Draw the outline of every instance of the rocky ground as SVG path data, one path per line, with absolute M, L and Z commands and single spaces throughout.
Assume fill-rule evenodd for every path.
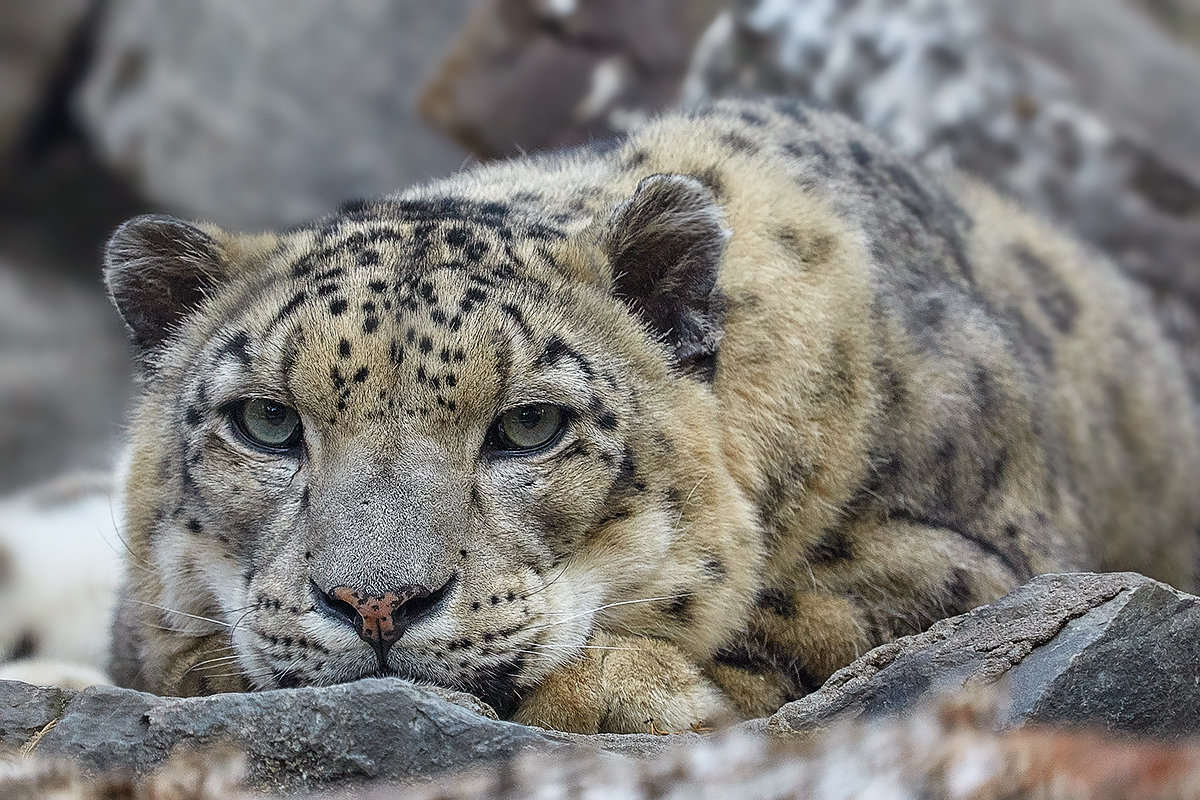
M 369 195 L 450 171 L 469 160 L 605 137 L 669 103 L 746 93 L 784 93 L 840 109 L 872 125 L 901 149 L 932 164 L 966 168 L 1081 233 L 1150 286 L 1177 337 L 1200 342 L 1200 4 L 1195 0 L 1027 0 L 973 4 L 942 0 L 753 0 L 647 4 L 546 0 L 299 4 L 276 0 L 0 0 L 0 496 L 79 468 L 108 468 L 132 388 L 122 332 L 99 287 L 99 251 L 109 230 L 130 214 L 160 209 L 241 229 L 291 225 L 351 197 Z M 1172 741 L 1200 735 L 1199 600 L 1133 575 L 1043 577 L 990 606 L 865 655 L 809 697 L 713 741 L 696 735 L 573 738 L 495 721 L 477 701 L 391 681 L 180 701 L 104 687 L 77 692 L 0 682 L 0 745 L 39 758 L 0 773 L 0 797 L 42 796 L 76 775 L 130 770 L 143 797 L 228 797 L 243 763 L 250 788 L 290 792 L 433 776 L 511 757 L 508 766 L 420 789 L 378 789 L 378 797 L 570 796 L 584 785 L 606 797 L 699 796 L 700 786 L 744 796 L 1042 797 L 1082 754 L 1104 752 L 1125 772 L 1077 774 L 1060 797 L 1200 797 L 1200 756 L 1191 749 L 1132 749 L 1104 740 L 1042 738 L 1029 724 L 1073 724 Z M 984 687 L 1002 693 L 955 738 L 951 711 L 929 704 L 944 691 Z M 241 755 L 187 762 L 186 750 L 232 741 Z M 2 603 L 15 603 L 0 585 L 0 620 L 27 619 Z M 22 631 L 0 639 L 14 653 Z M 175 757 L 169 776 L 149 777 Z M 1019 732 L 996 736 L 993 723 Z
M 1048 726 L 1078 730 L 1056 746 L 1123 747 L 1114 732 L 1169 743 L 1196 737 L 1200 702 L 1200 599 L 1135 574 L 1043 575 L 996 603 L 936 624 L 928 632 L 877 648 L 834 675 L 821 690 L 786 706 L 769 719 L 749 722 L 718 734 L 577 736 L 543 731 L 497 720 L 486 706 L 470 696 L 419 687 L 397 679 L 366 680 L 346 685 L 184 699 L 163 698 L 106 686 L 77 692 L 0 682 L 0 745 L 49 762 L 67 761 L 88 773 L 152 775 L 183 752 L 232 744 L 249 789 L 283 794 L 436 778 L 437 790 L 414 793 L 423 797 L 558 797 L 584 785 L 606 797 L 688 797 L 703 787 L 744 797 L 849 797 L 882 783 L 881 797 L 960 797 L 1027 796 L 983 792 L 992 777 L 1030 770 L 1029 754 L 1015 767 L 997 754 L 1017 742 L 996 730 L 1039 730 Z M 1107 765 L 1090 763 L 1078 753 L 1056 753 L 1061 768 L 1099 776 Z M 1124 759 L 1159 759 L 1159 779 L 1165 781 L 1168 746 L 1123 750 Z M 956 763 L 969 773 L 971 757 L 982 759 L 958 789 L 932 767 Z M 452 780 L 443 776 L 501 761 L 508 767 Z M 1192 785 L 1188 797 L 1200 797 L 1197 751 L 1188 751 Z M 11 798 L 16 786 L 35 778 L 27 773 L 0 781 L 0 794 Z M 954 719 L 958 720 L 973 736 L 971 747 L 951 737 Z M 1126 768 L 1104 780 L 1138 781 L 1140 776 Z M 1037 786 L 1049 785 L 1052 764 L 1045 775 L 1026 775 Z M 1142 787 L 1144 797 L 1172 796 L 1160 787 Z M 946 780 L 945 793 L 918 791 Z M 984 702 L 950 700 L 965 695 Z M 1120 796 L 1082 793 L 1057 796 Z M 833 772 L 834 754 L 843 766 Z

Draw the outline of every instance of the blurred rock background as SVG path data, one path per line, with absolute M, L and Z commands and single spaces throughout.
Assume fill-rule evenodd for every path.
M 376 194 L 454 170 L 464 163 L 607 137 L 668 105 L 730 95 L 789 94 L 857 116 L 909 153 L 936 165 L 966 168 L 1081 233 L 1151 285 L 1176 336 L 1200 343 L 1194 308 L 1200 301 L 1200 0 L 857 0 L 349 0 L 336 4 L 307 0 L 0 0 L 0 496 L 77 467 L 106 467 L 117 442 L 132 385 L 120 327 L 99 283 L 100 251 L 108 231 L 131 214 L 159 209 L 244 230 L 292 225 L 352 197 Z

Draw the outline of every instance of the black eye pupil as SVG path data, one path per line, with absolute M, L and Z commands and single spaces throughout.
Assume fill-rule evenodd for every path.
M 528 408 L 520 411 L 518 421 L 521 426 L 531 429 L 536 428 L 541 421 L 544 415 L 543 410 L 532 408 Z

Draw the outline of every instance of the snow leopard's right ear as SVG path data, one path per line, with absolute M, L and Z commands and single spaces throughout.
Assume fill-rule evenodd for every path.
M 144 360 L 170 335 L 181 320 L 196 307 L 227 273 L 225 253 L 220 243 L 208 233 L 184 221 L 165 215 L 143 215 L 125 222 L 110 238 L 105 250 L 105 279 L 112 301 L 127 325 L 133 342 Z

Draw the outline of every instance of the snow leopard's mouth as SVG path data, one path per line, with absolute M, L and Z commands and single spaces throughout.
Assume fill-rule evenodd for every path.
M 386 665 L 336 682 L 349 683 L 366 679 L 395 677 L 419 684 L 438 686 L 475 695 L 492 707 L 501 718 L 507 718 L 514 713 L 521 699 L 525 682 L 520 679 L 525 665 L 523 656 L 519 655 L 508 661 L 491 665 L 473 675 L 466 675 L 447 681 L 444 675 L 431 676 L 430 671 L 418 665 L 408 668 Z M 306 685 L 306 681 L 301 673 L 282 671 L 275 674 L 277 688 L 295 688 Z

